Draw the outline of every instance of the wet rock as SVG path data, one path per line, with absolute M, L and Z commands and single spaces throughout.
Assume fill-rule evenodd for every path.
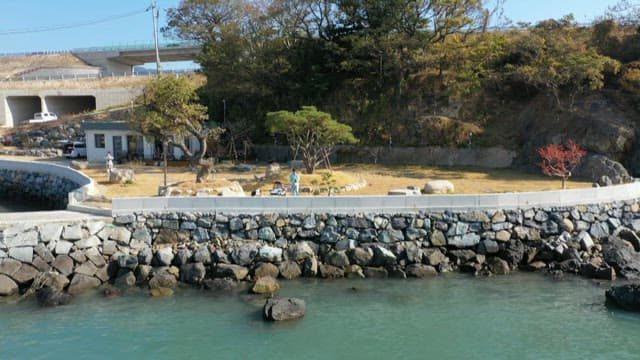
M 172 288 L 164 287 L 158 287 L 150 289 L 149 294 L 150 296 L 155 297 L 166 297 L 171 296 L 174 294 L 174 290 Z
M 321 278 L 340 278 L 344 277 L 344 270 L 340 268 L 331 265 L 323 264 L 318 264 L 318 273 Z
M 605 292 L 605 296 L 608 304 L 614 305 L 626 310 L 631 311 L 640 311 L 640 284 L 626 284 L 628 285 L 614 286 Z
M 177 280 L 175 276 L 165 271 L 161 271 L 163 272 L 153 273 L 151 280 L 149 280 L 149 289 L 168 288 L 173 288 L 177 286 Z
M 39 306 L 44 307 L 51 307 L 60 305 L 64 305 L 69 304 L 72 299 L 72 295 L 62 292 L 59 290 L 46 286 L 41 288 L 36 291 L 36 299 Z
M 343 268 L 349 265 L 349 259 L 346 253 L 346 251 L 342 250 L 344 251 L 332 251 L 326 256 L 325 260 L 327 264 Z
M 500 258 L 496 257 L 493 257 L 489 259 L 488 258 L 487 265 L 490 271 L 494 274 L 500 275 L 504 275 L 509 274 L 510 270 L 510 268 L 508 262 Z
M 316 258 L 317 257 L 308 257 L 303 260 L 302 272 L 304 277 L 314 277 L 317 275 L 318 269 L 318 262 Z
M 370 278 L 387 278 L 388 276 L 388 271 L 383 267 L 365 267 L 363 270 L 365 277 Z
M 411 264 L 406 267 L 406 274 L 411 277 L 422 278 L 435 276 L 438 274 L 436 269 L 432 266 L 423 264 Z
M 369 265 L 373 258 L 373 253 L 371 250 L 358 247 L 348 250 L 347 253 L 350 263 L 352 263 L 364 267 Z
M 282 277 L 289 280 L 295 278 L 302 276 L 302 272 L 298 264 L 294 261 L 289 260 L 284 262 L 280 264 L 279 268 L 279 272 Z
M 267 320 L 276 321 L 280 321 L 296 319 L 304 316 L 306 304 L 303 300 L 295 298 L 268 298 L 263 309 L 264 318 Z
M 99 279 L 80 274 L 74 274 L 74 275 L 69 286 L 68 292 L 73 295 L 81 293 L 87 290 L 96 288 L 101 285 L 101 281 Z
M 181 281 L 186 283 L 197 284 L 201 283 L 204 279 L 206 274 L 206 269 L 203 263 L 189 263 L 182 265 L 180 273 L 181 273 Z
M 235 290 L 238 286 L 238 282 L 231 278 L 217 278 L 213 279 L 207 279 L 203 282 L 206 289 L 214 291 L 221 291 L 226 292 Z
M 604 244 L 603 249 L 603 259 L 615 269 L 616 273 L 625 278 L 630 279 L 636 279 L 640 278 L 640 253 L 635 251 L 635 249 L 629 244 L 619 239 L 609 237 L 607 243 Z
M 259 278 L 258 278 L 251 289 L 252 292 L 258 294 L 272 294 L 276 292 L 280 289 L 280 285 L 276 279 L 270 276 L 264 276 Z
M 220 263 L 213 267 L 212 272 L 212 276 L 215 278 L 231 278 L 237 281 L 244 280 L 247 276 L 249 272 L 247 268 L 239 265 L 227 264 Z
M 128 271 L 121 271 L 121 272 L 114 282 L 115 286 L 123 288 L 130 287 L 134 286 L 136 283 L 136 278 L 133 272 L 128 269 L 125 269 Z

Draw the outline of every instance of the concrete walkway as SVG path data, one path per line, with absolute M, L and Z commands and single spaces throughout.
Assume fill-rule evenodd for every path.
M 18 223 L 44 223 L 67 222 L 90 220 L 101 220 L 110 223 L 113 219 L 110 217 L 99 216 L 78 212 L 63 210 L 57 210 L 55 211 L 45 211 L 23 212 L 0 213 L 0 228 L 6 225 Z

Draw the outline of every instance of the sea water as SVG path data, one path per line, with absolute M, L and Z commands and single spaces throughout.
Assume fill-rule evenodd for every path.
M 53 308 L 38 308 L 33 300 L 0 304 L 0 358 L 5 359 L 382 359 L 640 359 L 640 315 L 608 308 L 604 304 L 604 292 L 610 285 L 570 276 L 558 279 L 536 274 L 518 274 L 480 279 L 456 273 L 429 279 L 385 280 L 307 280 L 281 281 L 282 289 L 278 295 L 303 298 L 307 305 L 305 318 L 279 323 L 265 322 L 260 315 L 264 299 L 244 293 L 223 295 L 192 289 L 179 289 L 173 297 L 151 298 L 143 290 L 131 291 L 119 298 L 107 299 L 95 293 L 78 296 L 70 305 Z

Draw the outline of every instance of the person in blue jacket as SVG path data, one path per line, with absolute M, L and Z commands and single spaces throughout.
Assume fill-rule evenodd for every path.
M 289 180 L 291 184 L 291 189 L 292 195 L 297 196 L 299 195 L 299 193 L 300 175 L 297 173 L 295 168 L 293 168 L 291 173 L 289 177 Z

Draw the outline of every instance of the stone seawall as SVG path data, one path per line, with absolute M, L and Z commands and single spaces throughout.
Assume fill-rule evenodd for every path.
M 303 276 L 327 278 L 350 277 L 411 277 L 424 278 L 451 271 L 461 271 L 484 276 L 506 274 L 514 270 L 580 274 L 587 277 L 612 280 L 619 276 L 632 279 L 640 276 L 640 203 L 633 201 L 565 208 L 532 208 L 523 210 L 377 214 L 277 214 L 240 215 L 217 213 L 142 213 L 113 217 L 113 224 L 97 221 L 71 223 L 15 224 L 4 229 L 0 237 L 0 295 L 5 296 L 27 291 L 35 283 L 74 294 L 109 283 L 119 287 L 142 286 L 160 294 L 176 286 L 180 282 L 217 290 L 225 289 L 266 276 L 287 279 Z
M 67 207 L 68 201 L 68 194 L 81 186 L 74 182 L 65 178 L 50 174 L 45 173 L 16 170 L 0 169 L 0 198 L 22 199 L 27 200 L 34 200 L 44 203 L 50 209 L 63 209 Z

